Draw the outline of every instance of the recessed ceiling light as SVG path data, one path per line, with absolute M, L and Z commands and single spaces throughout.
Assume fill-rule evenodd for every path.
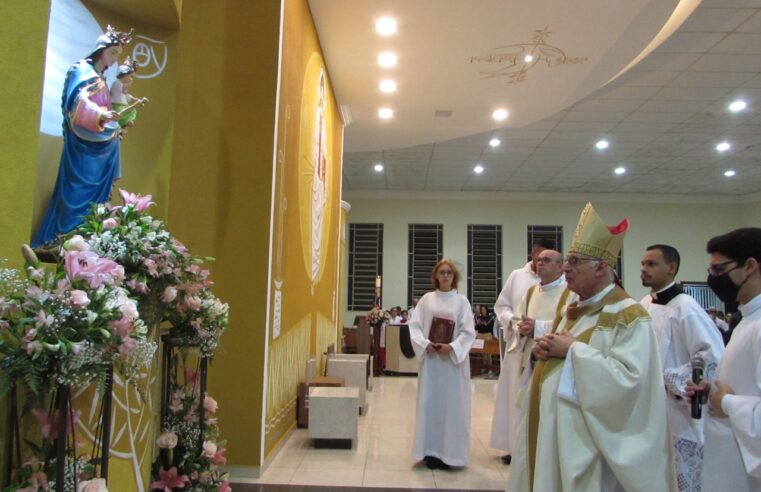
M 504 109 L 498 109 L 493 112 L 492 117 L 496 120 L 505 120 L 508 116 L 508 111 Z
M 716 150 L 720 152 L 723 152 L 729 150 L 731 146 L 727 141 L 719 143 L 716 147 Z
M 397 55 L 391 52 L 383 52 L 378 55 L 377 61 L 379 65 L 383 67 L 388 68 L 392 67 L 396 65 L 398 60 Z
M 728 109 L 733 112 L 738 112 L 743 110 L 746 109 L 747 105 L 745 101 L 741 100 L 737 100 L 728 105 Z
M 529 63 L 533 61 L 533 56 L 529 54 L 524 57 L 524 61 L 527 63 Z
M 605 149 L 609 147 L 609 143 L 607 140 L 603 139 L 601 140 L 600 140 L 595 144 L 596 148 L 601 150 Z
M 393 110 L 389 108 L 382 108 L 378 110 L 378 116 L 383 119 L 389 119 L 393 117 Z
M 727 177 L 734 177 L 736 174 L 737 173 L 733 170 L 728 170 L 724 172 L 724 176 Z
M 394 34 L 397 30 L 397 22 L 394 18 L 390 17 L 381 17 L 376 21 L 375 26 L 376 31 L 380 34 L 384 36 L 388 36 Z
M 483 173 L 484 169 L 484 168 L 482 165 L 478 164 L 473 168 L 474 173 L 479 174 Z
M 618 175 L 621 175 L 626 173 L 626 168 L 622 166 L 620 166 L 614 169 L 614 173 Z
M 489 141 L 489 145 L 492 147 L 498 147 L 501 143 L 501 141 L 497 138 L 493 138 Z
M 385 93 L 390 93 L 396 91 L 397 87 L 397 83 L 393 80 L 388 79 L 386 80 L 382 80 L 379 85 L 380 90 Z
M 374 171 L 377 172 L 381 172 L 385 169 L 384 168 L 383 164 L 379 163 L 378 163 L 374 165 Z

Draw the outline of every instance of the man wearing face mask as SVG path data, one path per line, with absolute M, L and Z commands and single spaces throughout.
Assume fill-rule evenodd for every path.
M 739 302 L 743 318 L 736 328 L 720 362 L 713 382 L 703 381 L 700 385 L 688 384 L 687 396 L 694 397 L 698 389 L 708 394 L 708 414 L 705 424 L 705 451 L 704 455 L 703 490 L 709 491 L 730 490 L 736 492 L 761 490 L 761 228 L 742 228 L 711 239 L 707 245 L 710 261 L 708 285 L 724 303 Z

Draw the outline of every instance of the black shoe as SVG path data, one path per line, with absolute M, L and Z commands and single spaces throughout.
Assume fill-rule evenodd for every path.
M 450 470 L 451 468 L 451 466 L 443 462 L 442 460 L 438 459 L 437 467 L 441 470 Z
M 501 458 L 503 462 L 505 465 L 509 465 L 511 464 L 511 460 L 512 458 L 510 454 L 507 454 L 501 457 Z
M 439 459 L 432 456 L 425 456 L 424 459 L 425 464 L 427 468 L 432 470 L 437 468 Z

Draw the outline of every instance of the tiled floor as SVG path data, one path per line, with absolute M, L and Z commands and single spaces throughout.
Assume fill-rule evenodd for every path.
M 253 484 L 290 484 L 299 485 L 417 489 L 480 490 L 504 490 L 509 469 L 500 459 L 501 452 L 488 447 L 496 380 L 472 379 L 472 406 L 471 461 L 468 467 L 448 471 L 430 470 L 410 456 L 414 431 L 417 379 L 413 377 L 382 377 L 374 379 L 374 390 L 368 393 L 369 408 L 367 414 L 359 418 L 359 437 L 352 449 L 315 449 L 305 429 L 296 429 L 260 479 L 244 481 Z M 239 487 L 240 491 L 269 490 L 257 487 Z

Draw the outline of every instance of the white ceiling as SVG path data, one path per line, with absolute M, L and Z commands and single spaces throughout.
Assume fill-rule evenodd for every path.
M 385 146 L 375 147 L 372 133 L 346 131 L 346 149 L 376 148 L 388 150 L 347 151 L 343 159 L 343 190 L 423 190 L 665 193 L 674 194 L 740 195 L 761 192 L 761 0 L 705 0 L 674 33 L 637 65 L 606 86 L 578 100 L 573 96 L 602 83 L 600 73 L 577 80 L 564 68 L 578 69 L 580 65 L 535 68 L 528 72 L 534 94 L 558 90 L 552 81 L 567 78 L 574 89 L 545 106 L 557 105 L 562 98 L 574 101 L 523 127 L 514 120 L 531 120 L 533 116 L 511 118 L 511 126 L 486 131 L 478 121 L 463 122 L 457 138 L 427 140 L 436 142 L 398 148 L 390 138 Z M 474 74 L 469 64 L 450 73 L 437 72 L 438 65 L 419 67 L 415 80 L 429 80 L 413 90 L 437 95 L 443 101 L 462 92 L 491 97 L 478 80 L 453 89 L 443 81 L 453 77 L 461 82 Z M 331 44 L 325 44 L 318 13 L 314 15 L 339 101 L 343 105 L 354 98 L 379 99 L 379 93 L 360 87 L 341 92 L 342 67 L 331 63 Z M 508 43 L 501 30 L 487 30 L 473 55 Z M 350 13 L 355 24 L 371 26 L 380 11 L 369 7 L 364 13 L 367 21 L 361 20 L 362 9 Z M 727 110 L 728 103 L 740 96 L 749 104 L 745 111 L 734 115 Z M 448 56 L 431 43 L 424 45 L 432 59 Z M 590 71 L 617 72 L 611 61 L 593 66 Z M 463 42 L 453 25 L 440 25 L 456 43 Z M 345 0 L 310 0 L 312 10 L 319 10 L 327 2 L 341 3 Z M 594 143 L 604 136 L 611 144 L 605 151 L 595 150 Z M 719 154 L 714 145 L 725 140 L 732 144 L 731 150 Z M 620 60 L 619 70 L 637 54 L 630 48 Z M 656 2 L 638 2 L 639 17 Z M 661 28 L 639 26 L 651 39 Z M 627 167 L 627 173 L 618 177 L 611 172 L 618 164 Z M 472 112 L 490 114 L 493 104 L 484 104 Z M 396 112 L 414 111 L 418 105 L 408 102 Z M 401 9 L 424 0 L 409 0 L 403 3 L 391 2 Z M 487 145 L 492 136 L 503 140 L 497 149 Z M 732 168 L 738 173 L 734 178 L 724 178 L 723 171 Z M 478 162 L 486 169 L 480 176 L 471 171 Z M 472 3 L 468 0 L 441 0 L 441 4 Z M 399 43 L 400 61 L 406 49 L 418 49 Z M 373 172 L 375 163 L 384 163 L 384 173 Z M 426 14 L 434 20 L 440 16 L 440 8 Z M 536 3 L 526 1 L 501 3 L 513 6 Z M 354 2 L 377 8 L 378 1 Z M 642 37 L 632 42 L 643 50 Z M 362 120 L 351 105 L 359 128 Z M 397 117 L 387 125 L 402 125 Z M 343 42 L 363 45 L 349 37 Z M 374 57 L 375 48 L 364 55 Z M 400 86 L 399 93 L 411 89 Z M 342 37 L 334 32 L 333 39 Z

